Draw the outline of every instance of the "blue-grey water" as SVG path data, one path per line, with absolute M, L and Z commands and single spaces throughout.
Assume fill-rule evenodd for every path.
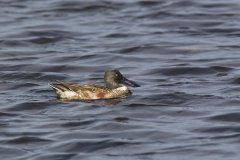
M 240 0 L 138 0 L 43 0 L 39 1 L 25 0 L 0 0 L 0 7 L 0 145 L 0 158 L 6 160 L 135 160 L 214 160 L 225 159 L 240 160 L 240 154 Z M 56 80 L 80 83 L 92 83 L 103 84 L 104 70 L 118 68 L 126 77 L 139 83 L 142 87 L 136 88 L 131 88 L 133 94 L 127 98 L 111 101 L 75 102 L 64 102 L 56 100 L 55 94 L 48 84 Z

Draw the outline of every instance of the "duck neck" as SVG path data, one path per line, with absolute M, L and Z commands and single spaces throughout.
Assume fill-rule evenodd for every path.
M 115 89 L 121 86 L 117 83 L 115 82 L 105 82 L 106 87 L 110 89 Z

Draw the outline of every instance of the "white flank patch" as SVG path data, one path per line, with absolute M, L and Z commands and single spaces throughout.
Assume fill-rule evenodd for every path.
M 67 98 L 65 99 L 70 98 L 77 96 L 77 93 L 72 91 L 65 91 L 60 93 L 61 98 Z

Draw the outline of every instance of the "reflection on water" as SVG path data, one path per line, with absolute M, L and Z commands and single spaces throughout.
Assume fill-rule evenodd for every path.
M 240 2 L 236 0 L 225 1 L 221 0 L 216 1 L 206 0 L 202 1 L 176 0 L 149 1 L 145 0 L 118 1 L 114 0 L 96 1 L 73 0 L 21 1 L 9 0 L 0 2 L 0 38 L 0 105 L 0 151 L 1 159 L 10 160 L 102 159 L 106 160 L 119 159 L 203 159 L 239 159 L 239 123 L 240 85 L 239 26 Z M 142 85 L 138 88 L 132 88 L 132 95 L 122 99 L 118 99 L 95 101 L 58 101 L 48 83 L 58 80 L 88 84 L 96 83 L 102 84 L 104 70 L 116 68 Z
M 61 99 L 51 100 L 52 102 L 67 103 L 77 102 L 88 103 L 94 103 L 98 105 L 110 106 L 114 106 L 118 104 L 119 103 L 123 102 L 123 101 L 127 100 L 127 97 L 122 97 L 124 98 L 115 98 L 111 99 L 95 100 L 71 100 Z

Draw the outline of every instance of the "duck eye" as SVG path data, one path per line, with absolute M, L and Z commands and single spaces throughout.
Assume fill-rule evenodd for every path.
M 96 92 L 96 88 L 92 88 L 92 92 Z

